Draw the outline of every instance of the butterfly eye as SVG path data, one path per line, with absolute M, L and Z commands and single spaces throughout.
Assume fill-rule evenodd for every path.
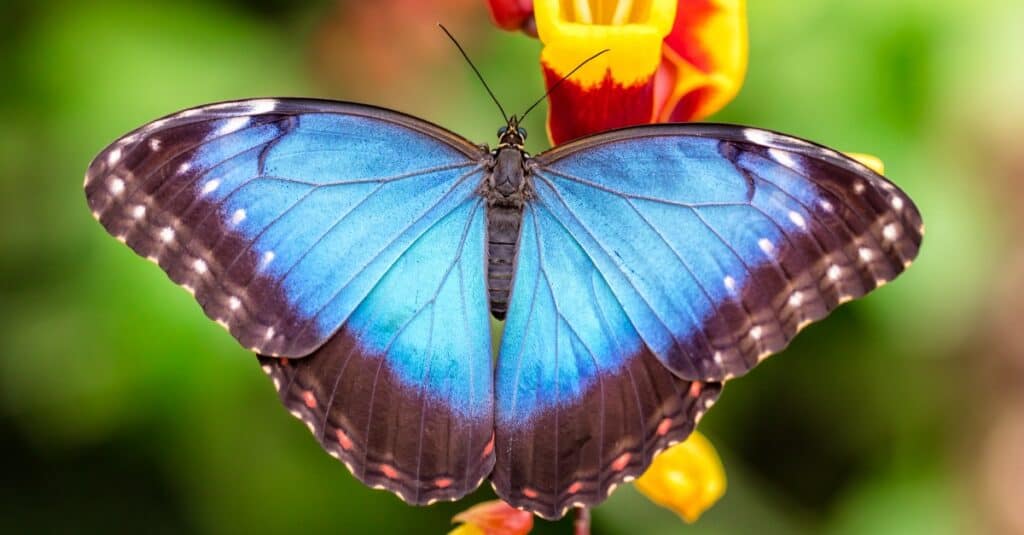
M 498 129 L 497 134 L 499 138 L 505 135 L 505 134 L 508 130 L 508 126 L 503 126 Z
M 517 131 L 522 140 L 526 141 L 527 135 L 527 131 L 523 128 L 521 127 L 517 129 Z

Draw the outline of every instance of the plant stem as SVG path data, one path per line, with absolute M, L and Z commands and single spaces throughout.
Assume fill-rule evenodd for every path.
M 591 531 L 590 527 L 591 521 L 590 512 L 588 508 L 575 508 L 574 535 L 590 535 Z

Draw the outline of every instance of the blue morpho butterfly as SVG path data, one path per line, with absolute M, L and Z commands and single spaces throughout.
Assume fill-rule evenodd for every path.
M 88 168 L 84 191 L 95 216 L 111 234 L 160 266 L 243 345 L 258 353 L 284 403 L 358 479 L 416 504 L 461 498 L 489 478 L 500 498 L 548 518 L 560 517 L 569 507 L 597 505 L 619 484 L 643 472 L 658 451 L 685 438 L 718 395 L 723 381 L 743 374 L 788 343 L 802 327 L 899 275 L 917 254 L 923 231 L 921 216 L 909 198 L 888 180 L 838 152 L 794 137 L 760 129 L 718 124 L 667 124 L 640 126 L 594 135 L 530 156 L 523 149 L 525 133 L 512 115 L 493 150 L 418 118 L 362 104 L 287 98 L 223 102 L 182 111 L 143 126 L 105 148 Z M 489 314 L 506 321 L 496 364 L 492 364 Z

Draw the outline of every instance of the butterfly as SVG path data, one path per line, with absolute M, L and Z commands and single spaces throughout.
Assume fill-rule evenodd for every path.
M 619 484 L 641 474 L 657 452 L 684 439 L 718 396 L 724 381 L 746 373 L 768 355 L 782 350 L 803 326 L 898 276 L 916 256 L 925 230 L 914 203 L 890 181 L 839 152 L 790 136 L 755 128 L 715 124 L 665 124 L 633 127 L 586 137 L 531 156 L 523 149 L 526 133 L 511 116 L 492 150 L 418 118 L 385 109 L 345 102 L 282 98 L 224 102 L 186 110 L 146 124 L 105 148 L 88 167 L 84 186 L 89 206 L 104 228 L 193 294 L 205 313 L 256 354 L 287 408 L 361 481 L 417 505 L 460 498 L 488 479 L 501 499 L 549 519 L 563 516 L 569 507 L 598 505 Z M 496 360 L 492 360 L 490 316 L 506 320 Z

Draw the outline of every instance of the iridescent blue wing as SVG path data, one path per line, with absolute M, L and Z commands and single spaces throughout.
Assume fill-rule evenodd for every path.
M 721 381 L 746 372 L 769 354 L 782 350 L 802 326 L 897 276 L 917 254 L 923 230 L 920 215 L 910 200 L 889 181 L 835 151 L 791 137 L 761 130 L 721 125 L 664 125 L 628 129 L 583 139 L 537 156 L 528 164 L 535 195 L 526 208 L 513 293 L 497 370 L 496 441 L 498 456 L 492 481 L 503 499 L 550 516 L 560 516 L 569 505 L 600 503 L 617 482 L 642 473 L 656 450 L 685 437 L 718 388 L 703 388 L 687 381 Z
M 355 104 L 293 99 L 262 99 L 217 104 L 184 111 L 141 127 L 105 149 L 89 167 L 85 187 L 89 205 L 105 228 L 140 254 L 158 263 L 173 281 L 191 290 L 208 316 L 225 326 L 241 344 L 267 356 L 262 361 L 289 409 L 308 424 L 327 451 L 341 458 L 364 483 L 390 489 L 412 503 L 455 498 L 475 488 L 492 466 L 492 383 L 489 326 L 483 269 L 484 215 L 475 191 L 483 175 L 483 150 L 448 131 L 402 114 Z

